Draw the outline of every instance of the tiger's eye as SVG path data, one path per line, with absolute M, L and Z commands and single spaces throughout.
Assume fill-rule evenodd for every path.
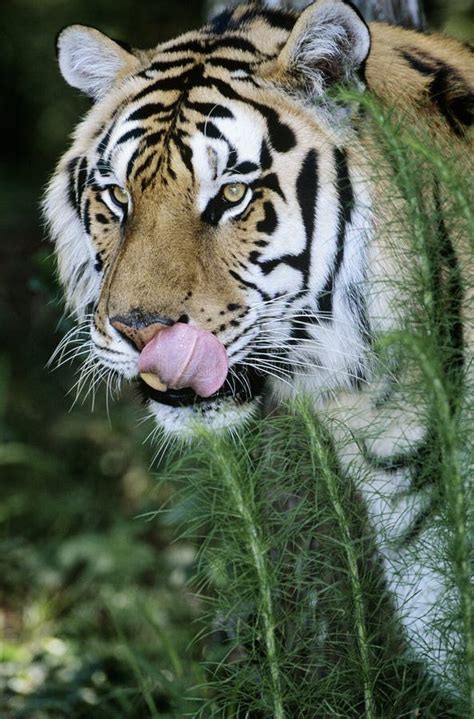
M 124 189 L 117 185 L 113 185 L 109 190 L 111 196 L 114 202 L 119 205 L 123 206 L 123 205 L 127 206 L 129 202 L 129 198 L 128 194 Z
M 225 200 L 231 203 L 236 203 L 241 201 L 244 197 L 246 193 L 247 189 L 247 185 L 239 182 L 225 184 L 222 189 L 222 195 Z

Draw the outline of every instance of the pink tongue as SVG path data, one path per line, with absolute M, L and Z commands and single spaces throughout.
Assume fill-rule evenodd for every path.
M 175 389 L 189 387 L 202 397 L 208 397 L 218 390 L 224 382 L 227 375 L 228 367 L 226 350 L 222 344 L 211 332 L 182 323 L 177 323 L 172 326 L 159 331 L 143 349 L 138 360 L 139 372 L 156 374 L 167 387 Z

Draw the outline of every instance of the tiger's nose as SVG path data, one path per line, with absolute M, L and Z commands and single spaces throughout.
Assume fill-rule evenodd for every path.
M 111 325 L 128 341 L 140 352 L 151 340 L 155 335 L 166 327 L 174 325 L 177 322 L 187 323 L 190 319 L 184 315 L 176 320 L 156 314 L 149 314 L 138 312 L 131 312 L 124 315 L 116 315 L 110 318 Z

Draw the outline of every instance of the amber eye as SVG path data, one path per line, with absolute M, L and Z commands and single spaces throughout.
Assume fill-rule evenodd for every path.
M 124 207 L 128 207 L 129 201 L 129 195 L 124 189 L 117 185 L 113 185 L 113 186 L 109 188 L 109 193 L 111 198 L 115 204 L 122 208 Z
M 247 191 L 247 184 L 239 182 L 234 183 L 230 183 L 223 186 L 221 192 L 222 196 L 227 202 L 235 204 L 241 201 L 244 197 Z

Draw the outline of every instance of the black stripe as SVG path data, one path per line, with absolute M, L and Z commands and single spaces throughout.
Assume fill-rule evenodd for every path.
M 452 131 L 458 136 L 463 136 L 465 129 L 473 124 L 474 120 L 474 93 L 470 91 L 462 80 L 453 69 L 446 65 L 438 69 L 435 73 L 429 87 L 429 94 L 432 101 L 436 106 L 441 114 L 445 119 Z
M 82 157 L 77 175 L 76 190 L 76 204 L 79 206 L 81 203 L 82 196 L 86 185 L 88 172 L 87 163 L 86 157 Z
M 273 204 L 270 202 L 265 202 L 263 206 L 264 212 L 264 218 L 257 223 L 256 227 L 257 231 L 265 234 L 270 235 L 274 233 L 277 227 L 278 223 L 278 219 Z
M 270 299 L 270 296 L 255 284 L 244 279 L 234 270 L 229 270 L 229 274 L 246 288 L 253 289 L 259 293 L 262 299 L 266 301 Z
M 310 340 L 314 339 L 310 333 L 306 328 L 302 322 L 297 319 L 293 319 L 291 323 L 291 330 L 289 339 L 287 343 L 291 346 L 297 345 L 298 341 L 305 340 Z M 319 364 L 315 358 L 315 364 Z
M 258 56 L 263 54 L 259 52 L 254 44 L 244 38 L 235 36 L 236 37 L 228 37 L 221 39 L 213 40 L 210 46 L 213 51 L 219 48 L 230 49 L 235 49 L 241 51 L 248 52 Z
M 279 182 L 278 175 L 275 173 L 270 173 L 260 178 L 259 178 L 252 183 L 253 190 L 258 190 L 262 188 L 268 189 L 273 192 L 277 194 L 285 201 L 286 199 Z
M 102 254 L 100 251 L 96 253 L 95 260 L 94 268 L 97 272 L 101 272 L 103 268 L 103 259 Z
M 231 171 L 235 166 L 238 162 L 238 156 L 236 150 L 228 142 L 229 149 L 229 153 L 227 159 L 226 166 L 226 170 Z
M 132 174 L 133 166 L 135 162 L 141 154 L 142 150 L 139 146 L 134 151 L 129 160 L 127 164 L 126 176 L 127 180 L 131 175 Z
M 401 55 L 412 68 L 424 76 L 432 78 L 428 86 L 428 94 L 430 99 L 444 118 L 451 129 L 458 136 L 462 136 L 466 128 L 471 126 L 474 121 L 474 93 L 460 74 L 451 66 L 426 52 L 413 48 L 399 51 Z
M 147 74 L 149 72 L 166 72 L 175 69 L 182 69 L 191 63 L 194 63 L 194 58 L 190 57 L 180 59 L 165 61 L 155 61 L 144 70 L 138 74 L 141 77 L 148 79 L 150 79 Z
M 353 283 L 349 285 L 347 292 L 347 301 L 351 310 L 351 312 L 357 319 L 361 332 L 363 340 L 370 344 L 372 340 L 370 323 L 369 321 L 366 297 L 363 292 L 361 285 Z
M 260 161 L 261 169 L 265 171 L 271 168 L 272 164 L 272 159 L 271 154 L 269 150 L 267 142 L 263 139 L 260 152 Z
M 136 179 L 149 167 L 153 160 L 154 159 L 156 158 L 156 154 L 153 152 L 149 152 L 148 156 L 145 158 L 134 172 L 134 179 Z
M 210 199 L 201 215 L 202 221 L 213 226 L 217 226 L 225 211 L 229 209 L 229 205 L 224 204 L 220 193 Z
M 68 200 L 72 207 L 77 210 L 76 183 L 76 172 L 78 164 L 79 164 L 80 158 L 76 157 L 69 161 L 67 165 L 68 181 L 68 188 L 67 192 Z
M 97 161 L 96 168 L 96 169 L 101 176 L 104 177 L 110 176 L 111 173 L 112 175 L 112 169 L 110 163 L 103 158 L 102 157 Z
M 89 269 L 89 261 L 83 261 L 79 266 L 74 273 L 74 277 L 76 284 L 78 284 L 83 280 L 84 276 Z
M 198 102 L 192 102 L 190 101 L 186 103 L 186 107 L 196 111 L 207 117 L 220 118 L 226 118 L 233 119 L 234 115 L 229 109 L 221 105 L 217 105 L 212 103 Z
M 161 52 L 166 53 L 181 52 L 200 53 L 206 50 L 205 42 L 205 38 L 198 40 L 190 40 L 183 42 L 178 42 L 169 47 L 161 49 Z
M 267 124 L 270 141 L 275 150 L 282 153 L 286 153 L 296 146 L 296 139 L 293 130 L 286 124 L 281 122 L 276 111 L 258 103 L 252 103 L 255 108 L 265 117 Z
M 257 171 L 259 168 L 257 164 L 250 161 L 244 161 L 232 167 L 233 171 L 240 174 L 248 174 Z
M 396 454 L 385 457 L 381 457 L 369 451 L 364 441 L 362 440 L 360 447 L 363 458 L 373 469 L 390 473 L 394 473 L 407 468 L 413 467 L 420 452 L 419 448 L 412 449 L 408 450 L 406 454 Z
M 206 65 L 214 67 L 220 67 L 229 71 L 237 71 L 242 70 L 248 73 L 252 73 L 252 64 L 248 62 L 245 62 L 239 59 L 233 59 L 216 56 L 212 56 L 206 60 Z
M 175 135 L 171 137 L 171 140 L 175 145 L 180 153 L 181 158 L 184 164 L 193 178 L 194 178 L 194 173 L 192 161 L 192 152 L 190 148 L 183 142 L 181 138 Z
M 272 27 L 289 31 L 293 29 L 296 21 L 296 16 L 287 12 L 275 10 L 260 10 L 258 13 L 258 17 L 263 17 L 267 23 Z
M 172 158 L 170 153 L 168 153 L 167 158 L 167 169 L 168 173 L 171 178 L 174 182 L 177 178 L 177 174 L 173 168 L 172 165 Z M 167 180 L 166 183 L 164 184 L 167 184 Z
M 86 234 L 90 235 L 91 224 L 90 219 L 90 201 L 91 200 L 87 199 L 83 209 L 82 218 L 83 224 Z
M 122 144 L 126 142 L 131 139 L 138 139 L 146 133 L 146 129 L 141 127 L 137 127 L 126 132 L 117 140 L 117 145 Z
M 204 136 L 208 138 L 222 140 L 226 140 L 221 131 L 210 121 L 205 121 L 207 122 L 198 123 L 197 128 Z
M 239 36 L 228 36 L 223 38 L 207 37 L 203 36 L 203 38 L 198 40 L 191 40 L 183 42 L 179 42 L 166 48 L 161 48 L 161 52 L 164 54 L 181 52 L 185 52 L 201 54 L 209 54 L 213 51 L 220 48 L 229 49 L 234 49 L 239 51 L 248 52 L 252 54 L 260 56 L 262 53 L 259 52 L 253 43 Z
M 305 158 L 296 183 L 296 188 L 297 200 L 301 211 L 306 237 L 306 243 L 304 252 L 300 256 L 300 268 L 303 274 L 303 285 L 305 289 L 307 288 L 310 266 L 310 249 L 314 234 L 315 220 L 315 210 L 318 185 L 317 158 L 316 152 L 313 148 L 308 153 Z
M 114 121 L 98 145 L 97 150 L 98 155 L 102 158 L 105 156 L 106 150 L 112 134 L 116 124 L 116 122 Z
M 178 91 L 182 92 L 186 87 L 198 85 L 204 83 L 204 86 L 209 86 L 203 78 L 203 68 L 202 64 L 197 64 L 191 66 L 188 70 L 176 76 L 170 77 L 159 78 L 144 88 L 134 97 L 134 101 L 138 101 L 156 91 Z
M 311 149 L 307 154 L 304 160 L 296 182 L 296 194 L 302 217 L 306 237 L 304 250 L 298 255 L 291 254 L 285 255 L 280 258 L 260 263 L 261 270 L 264 274 L 268 274 L 280 264 L 284 263 L 301 272 L 303 279 L 303 290 L 307 289 L 311 262 L 311 249 L 315 226 L 315 214 L 319 183 L 318 174 L 318 158 L 315 150 Z
M 432 62 L 429 64 L 419 57 L 419 50 L 416 56 L 410 52 L 401 49 L 400 54 L 404 58 L 411 68 L 426 76 L 432 75 L 437 68 L 433 66 Z
M 164 135 L 164 130 L 158 130 L 158 131 L 150 133 L 146 136 L 142 144 L 147 148 L 153 147 L 160 142 Z
M 221 34 L 226 31 L 243 29 L 247 25 L 253 21 L 262 18 L 272 27 L 287 30 L 291 30 L 295 23 L 297 17 L 285 11 L 271 10 L 266 10 L 259 8 L 253 8 L 244 13 L 235 17 L 230 10 L 225 10 L 213 19 L 211 26 L 212 30 L 217 34 Z
M 324 288 L 320 294 L 317 301 L 319 312 L 325 316 L 322 318 L 330 321 L 333 309 L 333 295 L 335 282 L 344 258 L 344 247 L 346 228 L 351 220 L 354 198 L 347 160 L 347 156 L 345 150 L 341 150 L 334 148 L 334 158 L 336 169 L 336 183 L 338 194 L 339 215 L 336 242 L 336 250 L 333 265 L 330 271 Z
M 127 117 L 126 122 L 140 121 L 148 119 L 162 112 L 164 108 L 161 103 L 151 103 L 143 105 L 135 110 Z

